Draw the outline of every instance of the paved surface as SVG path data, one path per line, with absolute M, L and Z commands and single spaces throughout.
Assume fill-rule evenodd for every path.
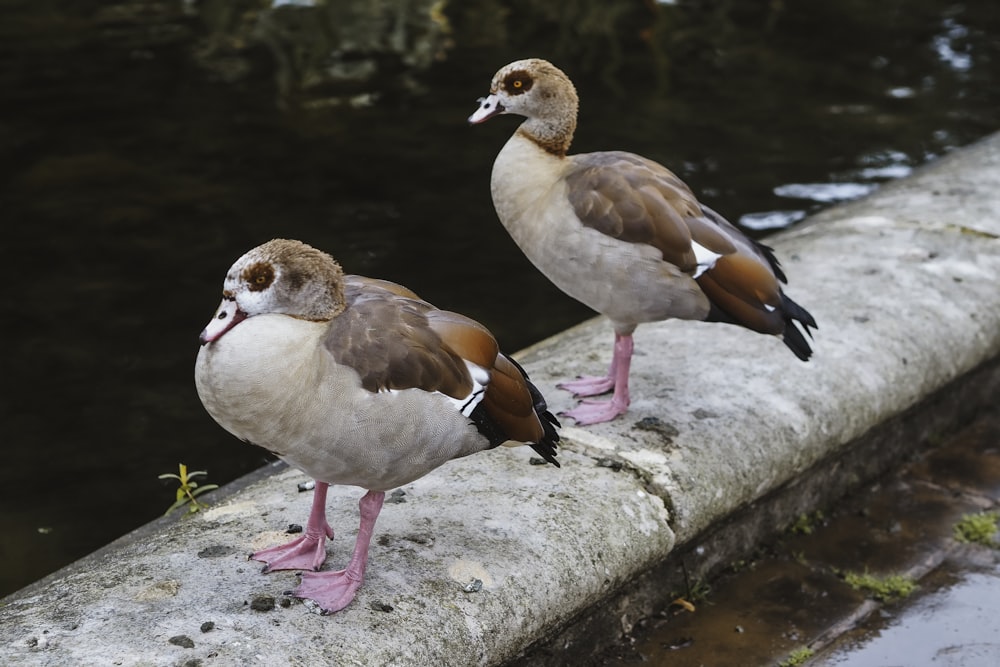
M 379 517 L 366 585 L 348 610 L 325 618 L 281 594 L 295 585 L 295 573 L 260 574 L 244 557 L 253 549 L 282 539 L 280 530 L 308 515 L 309 498 L 294 491 L 302 475 L 288 471 L 257 479 L 191 520 L 154 524 L 0 602 L 0 664 L 234 664 L 493 665 L 524 658 L 531 664 L 574 662 L 664 602 L 675 560 L 700 547 L 690 568 L 696 577 L 750 546 L 804 507 L 892 464 L 910 445 L 897 434 L 946 425 L 997 394 L 1000 327 L 1000 140 L 997 134 L 867 198 L 823 213 L 814 223 L 771 239 L 792 281 L 789 294 L 813 313 L 820 325 L 813 362 L 801 364 L 776 340 L 727 326 L 674 322 L 639 327 L 633 369 L 633 407 L 625 419 L 587 429 L 567 427 L 562 470 L 528 465 L 529 450 L 500 450 L 453 463 L 404 489 L 406 498 Z M 552 385 L 564 377 L 602 371 L 611 356 L 611 328 L 592 321 L 527 350 L 520 358 L 558 411 L 572 402 Z M 358 489 L 335 489 L 330 494 L 331 522 L 338 534 L 328 564 L 339 567 L 356 530 Z M 962 378 L 986 363 L 987 372 L 973 383 Z M 462 591 L 475 578 L 484 582 L 478 593 Z M 770 502 L 784 489 L 795 502 Z

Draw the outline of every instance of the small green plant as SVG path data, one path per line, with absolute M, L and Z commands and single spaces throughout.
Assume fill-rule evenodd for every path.
M 197 501 L 196 496 L 219 487 L 215 484 L 200 485 L 192 479 L 195 477 L 207 475 L 207 471 L 200 471 L 188 472 L 186 464 L 179 464 L 179 474 L 167 473 L 159 475 L 158 479 L 176 479 L 180 485 L 176 492 L 176 501 L 166 510 L 165 516 L 189 503 L 188 514 L 194 513 L 207 506 Z
M 796 667 L 804 663 L 814 655 L 814 651 L 807 647 L 802 647 L 791 652 L 785 660 L 779 663 L 779 667 Z
M 995 538 L 1000 520 L 1000 513 L 995 511 L 969 514 L 964 515 L 954 527 L 954 536 L 957 541 L 968 543 L 975 543 L 990 546 L 996 546 Z
M 698 579 L 690 589 L 688 593 L 688 599 L 692 602 L 701 602 L 706 600 L 712 592 L 712 586 L 704 579 Z
M 865 591 L 875 599 L 885 601 L 909 596 L 916 588 L 915 582 L 910 578 L 900 575 L 890 575 L 882 578 L 866 573 L 847 572 L 843 575 L 846 583 L 855 589 Z
M 801 514 L 794 523 L 790 526 L 789 530 L 794 534 L 799 534 L 808 535 L 812 534 L 818 524 L 822 523 L 824 516 L 822 510 L 817 510 L 812 515 L 806 514 Z

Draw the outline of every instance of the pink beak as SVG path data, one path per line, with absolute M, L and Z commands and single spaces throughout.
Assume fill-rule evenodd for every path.
M 224 297 L 220 306 L 216 314 L 199 336 L 199 340 L 202 345 L 212 342 L 220 338 L 228 331 L 248 316 L 238 306 L 234 299 Z

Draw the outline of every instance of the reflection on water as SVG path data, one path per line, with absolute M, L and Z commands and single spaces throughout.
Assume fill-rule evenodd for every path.
M 857 183 L 829 182 L 831 183 L 792 183 L 779 186 L 774 189 L 776 195 L 783 197 L 797 199 L 804 199 L 822 203 L 831 203 L 859 198 L 872 192 L 875 188 L 875 184 Z
M 993 3 L 959 4 L 938 0 L 894 4 L 804 0 L 659 4 L 630 0 L 537 3 L 520 0 L 283 3 L 258 0 L 36 2 L 7 7 L 0 25 L 0 200 L 8 252 L 2 414 L 6 442 L 0 497 L 0 593 L 15 589 L 156 516 L 172 502 L 172 491 L 156 479 L 182 461 L 220 484 L 260 465 L 263 454 L 228 437 L 202 411 L 190 379 L 198 333 L 214 310 L 225 269 L 247 249 L 277 235 L 303 239 L 338 256 L 348 271 L 398 280 L 441 306 L 469 313 L 495 330 L 506 349 L 517 349 L 589 316 L 587 310 L 555 290 L 524 260 L 494 217 L 488 190 L 490 164 L 516 122 L 509 118 L 471 129 L 464 122 L 498 66 L 531 55 L 550 58 L 573 75 L 583 99 L 576 151 L 616 148 L 638 151 L 675 169 L 713 207 L 734 220 L 785 211 L 780 227 L 826 203 L 813 195 L 792 201 L 778 194 L 782 185 L 847 183 L 866 188 L 996 129 L 1000 18 Z
M 807 213 L 803 210 L 783 210 L 779 211 L 772 211 L 757 213 L 749 213 L 744 215 L 739 218 L 739 224 L 745 229 L 755 231 L 762 231 L 780 229 L 792 226 L 795 223 L 805 218 Z
M 883 667 L 887 665 L 938 665 L 950 667 L 991 667 L 1000 664 L 1000 640 L 995 634 L 1000 605 L 1000 563 L 981 572 L 936 573 L 933 581 L 927 583 L 942 587 L 908 605 L 898 614 L 886 614 L 852 642 L 847 643 L 815 663 L 827 667 L 841 665 L 853 667 Z

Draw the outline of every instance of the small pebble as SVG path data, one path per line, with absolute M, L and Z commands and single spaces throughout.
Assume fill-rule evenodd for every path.
M 483 584 L 482 580 L 476 578 L 469 583 L 463 587 L 463 591 L 467 593 L 473 593 L 478 592 L 482 590 Z
M 390 605 L 379 601 L 373 601 L 371 604 L 371 608 L 376 611 L 385 612 L 392 612 L 394 608 Z
M 396 503 L 394 504 L 406 503 L 405 495 L 406 495 L 405 491 L 401 489 L 396 489 L 391 492 L 384 502 L 389 503 Z
M 286 534 L 295 534 L 303 532 L 303 526 L 299 524 L 289 524 L 286 530 Z
M 617 472 L 621 470 L 623 466 L 622 462 L 607 457 L 604 457 L 596 459 L 596 466 L 599 467 L 608 468 L 613 471 Z
M 250 605 L 253 610 L 258 611 L 270 611 L 274 609 L 275 605 L 275 598 L 271 596 L 263 595 L 253 597 Z
M 536 466 L 546 465 L 547 463 L 543 458 L 537 457 L 529 457 L 529 464 Z
M 297 484 L 298 493 L 304 492 L 312 490 L 315 488 L 315 481 L 311 480 L 310 481 L 304 482 Z
M 212 545 L 201 550 L 196 554 L 200 558 L 214 558 L 226 556 L 236 551 L 233 547 L 224 545 Z
M 192 639 L 185 635 L 179 635 L 169 638 L 169 643 L 185 648 L 191 649 L 195 647 L 195 644 Z
M 214 629 L 215 625 L 213 621 L 208 621 L 201 624 L 200 629 L 202 633 L 206 633 Z

